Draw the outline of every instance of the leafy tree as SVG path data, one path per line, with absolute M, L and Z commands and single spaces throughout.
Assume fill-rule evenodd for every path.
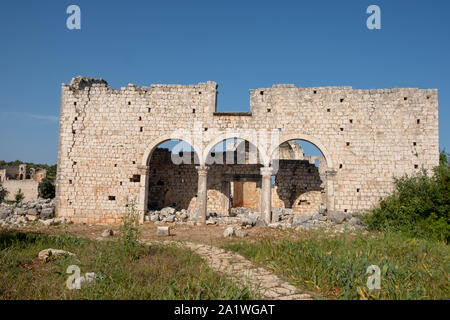
M 9 193 L 2 185 L 0 181 L 0 202 L 1 204 Z
M 19 189 L 15 195 L 15 200 L 16 204 L 18 204 L 22 202 L 24 198 L 24 194 L 22 192 L 20 188 Z
M 55 197 L 55 187 L 51 181 L 47 178 L 46 178 L 42 180 L 39 185 L 39 196 L 45 199 L 51 199 Z

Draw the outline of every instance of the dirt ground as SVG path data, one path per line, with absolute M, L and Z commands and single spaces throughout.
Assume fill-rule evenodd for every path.
M 156 236 L 157 225 L 152 222 L 146 222 L 138 228 L 141 234 L 140 239 L 145 240 L 157 239 L 163 240 L 188 241 L 198 243 L 220 246 L 226 243 L 234 242 L 243 240 L 251 242 L 261 240 L 265 238 L 276 239 L 285 238 L 294 233 L 296 231 L 275 229 L 264 227 L 255 227 L 244 230 L 249 234 L 244 238 L 239 238 L 235 236 L 228 238 L 223 238 L 223 233 L 227 226 L 207 225 L 202 225 L 194 226 L 169 224 L 171 228 L 169 237 Z M 110 237 L 113 239 L 119 236 L 120 230 L 120 225 L 111 226 L 109 225 L 89 225 L 75 224 L 52 226 L 48 227 L 38 224 L 15 228 L 14 230 L 26 232 L 33 232 L 47 234 L 60 234 L 67 232 L 73 236 L 90 238 L 95 239 L 105 239 L 100 236 L 104 230 L 110 228 L 114 231 L 114 236 Z M 0 231 L 5 228 L 0 227 Z

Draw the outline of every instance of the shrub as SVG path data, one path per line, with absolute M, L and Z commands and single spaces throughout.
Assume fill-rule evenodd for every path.
M 0 182 L 0 202 L 1 204 L 9 193 L 2 185 Z
M 449 156 L 444 150 L 440 156 L 440 165 L 433 169 L 434 175 L 430 176 L 423 170 L 414 176 L 405 176 L 395 180 L 395 190 L 392 195 L 380 202 L 379 206 L 374 209 L 362 218 L 364 222 L 368 225 L 369 229 L 382 231 L 391 230 L 403 232 L 413 237 L 431 238 L 448 242 L 450 235 L 450 167 Z
M 24 194 L 22 192 L 20 188 L 19 188 L 16 194 L 15 195 L 15 203 L 18 204 L 22 202 L 24 198 Z
M 118 241 L 119 247 L 129 256 L 137 258 L 139 254 L 139 250 L 142 246 L 139 242 L 139 238 L 140 234 L 139 229 L 139 215 L 136 209 L 136 203 L 133 199 L 132 201 L 126 204 L 126 211 L 122 218 L 123 223 L 120 228 L 121 234 L 120 238 Z
M 51 181 L 49 179 L 45 178 L 39 184 L 39 196 L 45 199 L 53 199 L 55 196 L 55 187 Z

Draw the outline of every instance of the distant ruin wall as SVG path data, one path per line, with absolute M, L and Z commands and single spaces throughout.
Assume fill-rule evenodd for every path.
M 2 184 L 5 189 L 9 192 L 5 200 L 14 200 L 19 188 L 24 195 L 24 201 L 29 201 L 38 199 L 39 195 L 38 186 L 39 186 L 39 182 L 32 180 L 5 180 Z

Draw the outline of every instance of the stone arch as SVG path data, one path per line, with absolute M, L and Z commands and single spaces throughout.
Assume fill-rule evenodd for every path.
M 323 155 L 325 159 L 328 169 L 331 170 L 334 168 L 334 161 L 331 154 L 323 144 L 314 137 L 308 135 L 298 134 L 292 134 L 288 135 L 282 135 L 279 140 L 278 145 L 271 146 L 269 153 L 270 157 L 270 163 L 275 151 L 280 145 L 291 140 L 302 140 L 311 143 L 319 149 Z
M 151 142 L 144 151 L 141 161 L 141 173 L 140 188 L 138 204 L 138 210 L 140 214 L 140 220 L 143 224 L 145 213 L 147 209 L 148 194 L 149 188 L 149 173 L 148 175 L 149 164 L 152 155 L 155 149 L 161 144 L 167 141 L 173 140 L 177 140 L 185 142 L 189 144 L 193 149 L 196 154 L 200 162 L 201 160 L 202 149 L 201 145 L 196 144 L 186 135 L 170 133 L 159 137 Z
M 196 144 L 188 137 L 181 135 L 168 134 L 160 137 L 151 142 L 149 146 L 145 149 L 141 162 L 142 167 L 143 166 L 148 166 L 151 156 L 154 150 L 161 144 L 168 141 L 173 140 L 179 140 L 188 143 L 194 150 L 200 160 L 199 161 L 201 162 L 202 149 L 201 145 Z
M 268 157 L 266 153 L 264 148 L 262 148 L 259 144 L 254 141 L 254 137 L 250 134 L 245 134 L 239 133 L 233 134 L 227 133 L 218 136 L 209 142 L 204 149 L 200 159 L 201 165 L 205 165 L 208 157 L 211 152 L 216 145 L 226 140 L 231 139 L 240 139 L 248 142 L 252 144 L 257 148 L 262 164 L 270 163 L 270 157 Z

